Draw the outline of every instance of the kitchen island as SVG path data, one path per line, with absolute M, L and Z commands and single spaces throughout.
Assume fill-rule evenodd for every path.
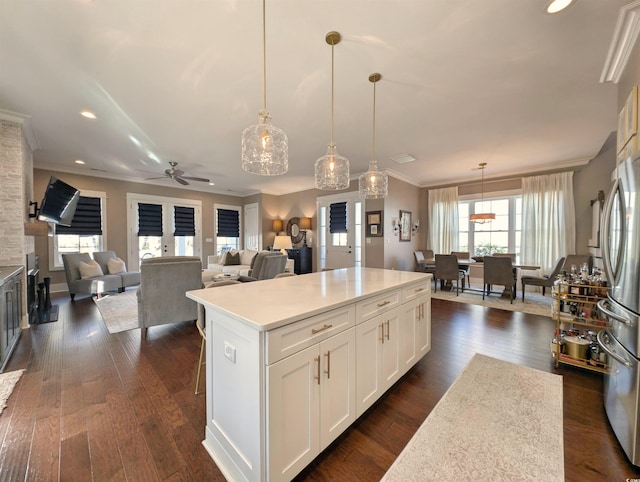
M 366 268 L 343 269 L 187 292 L 188 297 L 204 305 L 206 312 L 206 363 L 207 419 L 203 444 L 228 480 L 291 480 L 430 350 L 430 274 Z

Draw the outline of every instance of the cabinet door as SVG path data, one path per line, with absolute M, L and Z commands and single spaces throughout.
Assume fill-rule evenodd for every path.
M 320 353 L 318 345 L 314 345 L 267 367 L 268 379 L 267 384 L 269 388 L 267 412 L 268 416 L 268 442 L 267 453 L 269 480 L 274 481 L 291 479 L 319 454 L 319 427 L 320 387 L 318 377 L 320 370 Z
M 418 300 L 414 299 L 403 304 L 401 308 L 402 312 L 400 330 L 400 354 L 401 370 L 403 374 L 416 363 L 418 356 L 418 345 L 417 341 L 418 335 L 418 328 L 421 312 L 421 306 Z
M 355 379 L 356 353 L 355 346 L 355 329 L 352 328 L 320 343 L 320 353 L 322 360 L 322 377 L 320 389 L 321 393 L 320 412 L 320 450 L 324 450 L 332 441 L 352 424 L 356 418 Z
M 417 309 L 418 317 L 417 322 L 416 349 L 418 353 L 418 358 L 422 357 L 425 354 L 430 351 L 431 345 L 431 297 L 427 295 L 423 295 L 418 300 Z
M 381 346 L 382 353 L 381 358 L 382 392 L 386 391 L 389 387 L 399 379 L 401 375 L 400 350 L 400 334 L 401 312 L 399 307 L 381 315 L 380 316 L 383 322 L 384 336 Z
M 357 416 L 359 416 L 380 397 L 383 391 L 381 385 L 382 378 L 380 374 L 381 365 L 380 361 L 381 353 L 381 342 L 384 330 L 381 314 L 356 326 L 356 368 L 357 372 L 356 381 L 356 404 Z

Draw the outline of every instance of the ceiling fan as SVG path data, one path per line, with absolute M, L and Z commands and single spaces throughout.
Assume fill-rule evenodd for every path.
M 174 180 L 183 185 L 189 185 L 189 181 L 188 183 L 187 180 L 204 182 L 209 182 L 209 179 L 187 176 L 183 176 L 184 171 L 180 169 L 176 169 L 177 162 L 169 162 L 171 168 L 164 170 L 165 174 L 164 176 L 148 178 L 145 180 L 149 180 L 162 179 L 166 177 Z

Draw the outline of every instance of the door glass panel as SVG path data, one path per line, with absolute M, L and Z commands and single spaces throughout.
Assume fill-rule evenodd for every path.
M 162 236 L 138 236 L 138 245 L 139 259 L 140 261 L 144 259 L 158 257 L 162 255 Z

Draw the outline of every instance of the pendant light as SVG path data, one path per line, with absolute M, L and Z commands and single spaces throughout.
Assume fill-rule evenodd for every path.
M 348 188 L 350 182 L 349 163 L 348 159 L 338 154 L 333 138 L 334 128 L 334 46 L 340 42 L 342 36 L 337 32 L 333 31 L 326 34 L 325 40 L 331 47 L 332 56 L 331 79 L 331 117 L 330 140 L 326 154 L 315 161 L 315 185 L 316 189 L 325 190 L 342 190 Z
M 495 219 L 495 213 L 475 213 L 470 215 L 470 220 L 475 223 L 478 224 L 490 223 L 491 221 Z M 484 162 L 479 164 L 479 168 L 482 173 L 482 179 L 481 183 L 482 189 L 481 200 L 484 201 L 484 171 L 486 164 L 488 163 Z
M 388 177 L 387 172 L 378 168 L 375 158 L 375 147 L 376 101 L 376 83 L 382 78 L 380 73 L 372 73 L 369 77 L 369 81 L 373 83 L 373 125 L 372 148 L 372 157 L 369 166 L 369 171 L 359 176 L 359 189 L 360 197 L 364 199 L 378 199 L 385 198 L 388 193 Z
M 267 176 L 286 174 L 288 168 L 288 140 L 285 132 L 270 123 L 271 117 L 267 110 L 266 99 L 266 39 L 265 0 L 263 0 L 263 108 L 259 113 L 259 123 L 248 127 L 243 131 L 242 140 L 242 170 L 255 174 Z

